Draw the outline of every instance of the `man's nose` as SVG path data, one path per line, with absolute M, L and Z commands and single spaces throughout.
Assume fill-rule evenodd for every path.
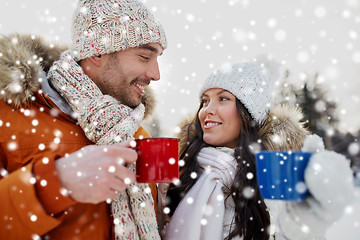
M 145 77 L 150 80 L 157 81 L 160 79 L 160 72 L 158 62 L 159 61 L 156 60 L 152 61 L 145 73 Z

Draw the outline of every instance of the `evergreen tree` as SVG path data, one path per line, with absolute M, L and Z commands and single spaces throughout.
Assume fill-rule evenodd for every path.
M 318 135 L 324 139 L 325 147 L 329 149 L 344 155 L 351 161 L 351 165 L 359 185 L 360 183 L 360 144 L 358 140 L 360 139 L 360 129 L 356 135 L 348 133 L 341 133 L 338 129 L 339 120 L 337 116 L 337 104 L 329 98 L 328 93 L 323 85 L 318 84 L 318 75 L 316 74 L 313 79 L 307 79 L 302 88 L 296 89 L 293 84 L 290 84 L 288 78 L 290 74 L 289 74 L 288 70 L 281 82 L 281 87 L 278 102 L 299 106 L 302 110 L 304 115 L 304 119 L 302 119 L 306 124 L 305 126 L 313 133 Z
M 328 98 L 328 93 L 324 87 L 318 84 L 317 81 L 318 75 L 316 74 L 314 78 L 308 81 L 304 84 L 303 88 L 294 92 L 298 105 L 302 108 L 304 115 L 305 120 L 307 124 L 306 125 L 310 131 L 318 135 L 323 138 L 326 148 L 332 149 L 333 142 L 333 138 L 342 134 L 337 130 L 337 126 L 339 121 L 336 114 L 336 110 L 337 106 L 335 102 Z

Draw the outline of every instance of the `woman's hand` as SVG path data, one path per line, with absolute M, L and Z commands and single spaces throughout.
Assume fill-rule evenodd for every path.
M 325 239 L 326 230 L 330 227 L 332 223 L 339 219 L 344 212 L 345 207 L 352 202 L 354 189 L 352 171 L 348 160 L 344 156 L 333 151 L 328 151 L 324 149 L 324 145 L 322 139 L 316 135 L 311 135 L 306 138 L 302 151 L 312 152 L 313 154 L 309 161 L 308 165 L 305 171 L 305 181 L 310 194 L 305 201 L 299 202 L 287 202 L 282 210 L 278 220 L 281 232 L 286 238 L 295 240 L 316 239 Z

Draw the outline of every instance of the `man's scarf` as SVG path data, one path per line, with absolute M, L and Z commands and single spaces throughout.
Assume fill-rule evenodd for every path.
M 144 116 L 145 108 L 142 103 L 134 109 L 122 104 L 114 98 L 108 95 L 103 95 L 101 91 L 93 81 L 86 75 L 81 67 L 74 60 L 69 51 L 65 51 L 61 56 L 60 60 L 54 63 L 49 71 L 48 76 L 52 85 L 69 104 L 74 112 L 81 127 L 89 140 L 99 145 L 103 145 L 112 144 L 125 141 L 133 136 L 139 127 Z M 153 200 L 148 184 L 133 183 L 125 191 L 121 192 L 119 197 L 111 202 L 111 206 L 115 227 L 115 235 L 116 239 L 160 239 L 157 226 Z M 131 165 L 129 168 L 135 171 L 135 166 Z

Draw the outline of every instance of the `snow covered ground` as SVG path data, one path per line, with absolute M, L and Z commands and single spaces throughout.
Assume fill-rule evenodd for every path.
M 330 228 L 326 234 L 327 240 L 360 240 L 360 186 L 355 188 L 353 203 L 350 206 L 346 208 L 345 212 L 341 219 Z

